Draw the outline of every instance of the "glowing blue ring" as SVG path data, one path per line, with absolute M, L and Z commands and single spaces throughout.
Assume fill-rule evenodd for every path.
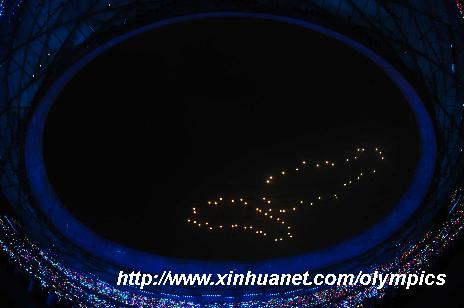
M 166 269 L 188 273 L 223 273 L 231 271 L 244 272 L 251 270 L 257 273 L 264 272 L 268 273 L 299 272 L 313 270 L 343 262 L 366 252 L 386 240 L 408 220 L 420 205 L 426 195 L 432 180 L 436 157 L 436 141 L 432 122 L 423 104 L 414 89 L 396 69 L 379 55 L 363 45 L 337 32 L 303 20 L 268 14 L 232 12 L 216 12 L 182 16 L 159 21 L 127 33 L 111 40 L 91 51 L 68 69 L 51 87 L 37 107 L 28 126 L 25 144 L 25 156 L 26 170 L 34 198 L 42 210 L 59 231 L 69 240 L 93 255 L 118 265 L 153 273 L 157 273 Z M 255 18 L 291 24 L 326 35 L 351 47 L 371 60 L 387 74 L 401 91 L 415 115 L 420 137 L 420 156 L 416 167 L 415 174 L 407 191 L 389 214 L 382 221 L 360 235 L 322 251 L 312 252 L 298 256 L 250 262 L 212 262 L 192 260 L 183 260 L 164 257 L 132 249 L 112 242 L 97 235 L 74 218 L 62 205 L 47 177 L 42 151 L 42 136 L 49 110 L 58 94 L 76 73 L 98 55 L 110 48 L 136 35 L 158 28 L 178 23 L 214 17 L 236 17 Z

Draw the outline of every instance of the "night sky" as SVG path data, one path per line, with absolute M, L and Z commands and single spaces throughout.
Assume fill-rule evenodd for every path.
M 104 237 L 137 248 L 163 255 L 187 258 L 223 260 L 267 258 L 297 254 L 326 247 L 366 230 L 390 211 L 409 184 L 418 155 L 418 141 L 414 117 L 398 89 L 374 64 L 348 47 L 321 35 L 290 25 L 260 20 L 229 18 L 197 21 L 171 26 L 136 37 L 100 56 L 75 77 L 59 96 L 49 116 L 44 137 L 44 155 L 49 177 L 63 203 L 79 220 Z M 193 208 L 206 209 L 206 201 L 221 197 L 227 199 L 250 196 L 250 209 L 219 208 L 208 211 L 208 222 L 231 219 L 240 223 L 258 223 L 254 211 L 268 176 L 277 175 L 282 170 L 293 170 L 303 162 L 341 161 L 358 148 L 371 149 L 381 147 L 386 159 L 380 164 L 372 159 L 359 160 L 349 168 L 337 163 L 333 169 L 316 172 L 312 169 L 296 179 L 273 188 L 268 192 L 289 204 L 316 195 L 342 191 L 340 185 L 359 170 L 377 169 L 376 175 L 360 182 L 337 200 L 325 200 L 313 207 L 297 212 L 292 219 L 293 239 L 277 243 L 247 232 L 232 230 L 213 232 L 187 224 Z

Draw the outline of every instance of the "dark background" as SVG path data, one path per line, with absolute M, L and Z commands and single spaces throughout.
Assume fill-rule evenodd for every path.
M 100 56 L 76 76 L 60 95 L 50 113 L 44 136 L 44 155 L 50 179 L 64 204 L 78 219 L 102 236 L 129 246 L 169 256 L 203 259 L 250 259 L 292 255 L 326 247 L 357 234 L 377 222 L 390 211 L 409 183 L 416 162 L 418 149 L 414 118 L 399 91 L 373 63 L 344 45 L 318 34 L 289 25 L 260 20 L 228 18 L 197 21 L 172 26 L 139 36 Z M 258 195 L 266 176 L 291 169 L 302 160 L 330 160 L 339 161 L 358 147 L 374 148 L 379 146 L 383 149 L 387 158 L 374 180 L 363 182 L 338 202 L 327 202 L 299 214 L 295 221 L 295 239 L 276 246 L 272 241 L 257 240 L 255 236 L 234 232 L 214 233 L 195 229 L 186 223 L 193 206 L 201 207 L 208 200 L 219 195 L 228 198 Z M 316 194 L 321 191 L 329 193 L 368 162 L 362 161 L 354 168 L 337 168 L 333 173 L 310 173 L 299 186 L 288 185 L 278 191 L 286 198 Z M 244 212 L 240 214 L 242 221 L 253 219 Z M 213 212 L 210 221 L 218 219 Z
M 229 101 L 229 111 L 240 116 L 238 122 L 242 123 L 244 114 L 264 126 L 261 131 L 249 125 L 234 139 L 235 129 L 225 138 L 221 138 L 211 147 L 215 153 L 202 161 L 204 171 L 196 179 L 212 190 L 222 186 L 204 177 L 206 172 L 216 174 L 220 180 L 223 171 L 235 171 L 226 167 L 237 161 L 243 168 L 228 178 L 236 178 L 261 175 L 259 167 L 268 172 L 295 158 L 333 154 L 358 145 L 382 144 L 386 151 L 389 166 L 398 179 L 407 174 L 414 160 L 414 147 L 408 148 L 405 143 L 415 140 L 411 117 L 404 103 L 390 83 L 368 62 L 337 43 L 291 27 L 246 21 L 197 23 L 188 27 L 174 27 L 141 37 L 96 60 L 69 85 L 52 110 L 46 134 L 45 156 L 50 176 L 64 203 L 78 218 L 105 236 L 142 248 L 150 238 L 156 245 L 150 248 L 159 252 L 173 244 L 186 249 L 185 255 L 201 256 L 201 244 L 185 246 L 192 235 L 180 225 L 177 238 L 167 234 L 153 234 L 148 230 L 172 229 L 169 206 L 151 202 L 146 192 L 154 187 L 145 181 L 152 178 L 159 166 L 174 185 L 166 185 L 169 196 L 179 198 L 175 192 L 188 186 L 171 179 L 169 168 L 175 175 L 186 167 L 196 168 L 195 164 L 186 164 L 195 146 L 189 147 L 188 155 L 171 157 L 175 150 L 157 157 L 167 159 L 150 166 L 153 149 L 165 148 L 178 126 L 183 125 L 177 132 L 183 142 L 190 140 L 187 136 L 195 135 L 193 145 L 197 144 L 199 131 L 207 133 L 203 142 L 214 140 L 214 132 L 221 136 L 226 129 L 221 125 L 225 118 L 230 123 L 230 117 L 217 117 L 226 114 L 224 104 Z M 464 248 L 462 238 L 435 271 L 448 274 L 447 283 L 444 287 L 424 287 L 402 292 L 395 298 L 382 303 L 383 307 L 459 307 L 461 303 Z M 28 279 L 14 270 L 2 256 L 0 270 L 0 296 L 7 307 L 45 307 L 46 295 L 35 287 L 27 293 Z M 268 140 L 273 144 L 302 138 L 296 143 L 289 142 L 280 152 L 262 145 Z M 340 212 L 321 212 L 321 226 L 337 219 Z M 356 216 L 367 209 L 358 204 L 351 204 L 349 219 L 355 222 Z M 144 216 L 146 207 L 159 209 L 163 215 Z M 192 125 L 189 119 L 194 122 L 209 119 L 215 126 Z M 268 64 L 252 70 L 249 64 L 261 60 Z M 181 217 L 190 206 L 174 206 Z M 276 131 L 289 127 L 286 135 L 279 140 Z M 205 186 L 195 186 L 181 192 L 192 193 Z M 272 120 L 256 117 L 263 112 L 273 116 Z M 254 136 L 260 132 L 259 139 L 242 140 L 250 134 Z M 153 131 L 154 118 L 159 122 L 160 131 Z M 270 152 L 275 154 L 257 159 L 256 155 Z M 234 149 L 239 142 L 238 150 L 225 153 L 222 148 Z M 298 123 L 304 123 L 305 132 L 296 129 Z M 198 237 L 210 241 L 207 234 L 199 233 Z M 369 193 L 363 192 L 361 197 L 370 200 Z M 389 183 L 388 173 L 384 173 L 384 183 Z M 184 50 L 183 56 L 173 52 L 180 49 Z M 161 134 L 166 136 L 163 142 L 158 139 Z M 138 225 L 140 232 L 130 232 Z M 180 140 L 175 148 L 183 149 Z M 238 57 L 239 50 L 247 57 Z M 326 231 L 316 235 L 324 238 Z M 194 253 L 187 251 L 197 246 Z M 248 156 L 252 162 L 246 165 Z M 278 109 L 272 113 L 268 108 Z M 154 216 L 156 223 L 150 223 Z

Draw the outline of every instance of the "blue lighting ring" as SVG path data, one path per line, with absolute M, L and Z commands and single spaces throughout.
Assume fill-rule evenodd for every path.
M 256 273 L 292 273 L 312 271 L 337 264 L 363 254 L 383 242 L 408 221 L 423 201 L 431 184 L 435 167 L 436 155 L 436 140 L 432 121 L 418 95 L 406 79 L 390 64 L 375 52 L 361 44 L 333 30 L 305 21 L 288 17 L 258 13 L 228 12 L 215 12 L 189 15 L 166 19 L 137 29 L 115 38 L 92 50 L 67 70 L 50 88 L 38 105 L 28 126 L 25 143 L 25 166 L 33 196 L 38 205 L 57 229 L 69 240 L 91 254 L 119 266 L 152 273 L 158 273 L 164 270 L 189 273 L 226 273 L 232 270 L 236 272 L 246 272 L 250 270 Z M 296 256 L 249 262 L 234 261 L 214 262 L 169 258 L 129 248 L 101 237 L 82 224 L 63 206 L 48 179 L 43 156 L 42 137 L 49 110 L 57 96 L 75 74 L 97 56 L 112 47 L 134 36 L 152 30 L 178 23 L 209 18 L 226 18 L 229 17 L 255 18 L 291 24 L 325 35 L 353 48 L 371 60 L 387 74 L 402 92 L 415 116 L 420 138 L 420 155 L 413 178 L 406 192 L 388 215 L 382 221 L 361 234 L 327 249 Z

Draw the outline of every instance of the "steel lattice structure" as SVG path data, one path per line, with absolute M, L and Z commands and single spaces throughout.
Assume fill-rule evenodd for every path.
M 223 11 L 260 12 L 289 16 L 318 23 L 358 40 L 383 56 L 407 77 L 419 92 L 433 118 L 439 142 L 439 158 L 434 182 L 427 199 L 415 215 L 414 220 L 392 239 L 363 256 L 329 270 L 336 271 L 365 267 L 398 257 L 402 249 L 418 240 L 439 217 L 452 215 L 461 201 L 459 188 L 462 182 L 463 170 L 464 60 L 464 24 L 458 8 L 462 9 L 461 1 L 409 0 L 402 1 L 394 0 L 225 0 L 182 1 L 168 0 L 151 1 L 97 0 L 0 0 L 0 181 L 2 192 L 12 206 L 12 215 L 21 227 L 21 231 L 40 247 L 52 248 L 55 257 L 65 263 L 86 254 L 65 240 L 49 225 L 41 212 L 36 209 L 24 171 L 23 152 L 25 127 L 40 98 L 56 78 L 69 66 L 88 52 L 114 36 L 154 21 L 190 13 Z M 78 269 L 98 273 L 100 279 L 110 279 L 118 269 L 112 264 L 87 256 Z

